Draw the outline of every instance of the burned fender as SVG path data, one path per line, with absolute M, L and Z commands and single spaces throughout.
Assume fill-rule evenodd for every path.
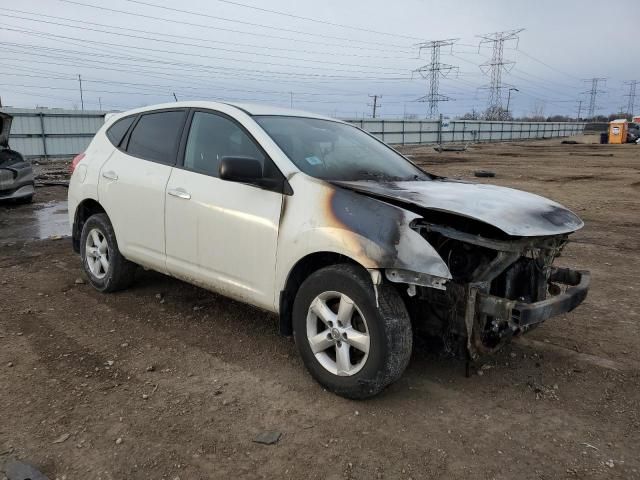
M 296 198 L 285 196 L 281 218 L 280 236 L 278 243 L 278 256 L 276 282 L 280 290 L 284 287 L 289 272 L 298 261 L 308 255 L 319 252 L 330 252 L 340 254 L 352 259 L 367 269 L 394 269 L 414 272 L 450 280 L 451 275 L 446 264 L 432 246 L 417 232 L 410 227 L 410 223 L 420 216 L 407 210 L 360 193 L 309 177 L 301 181 L 304 174 L 293 175 L 289 180 Z

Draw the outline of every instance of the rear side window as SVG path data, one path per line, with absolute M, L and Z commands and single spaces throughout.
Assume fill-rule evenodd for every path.
M 124 118 L 117 121 L 107 130 L 106 134 L 109 139 L 114 146 L 118 147 L 135 118 L 135 116 L 131 116 Z
M 140 158 L 165 164 L 174 164 L 176 158 L 179 141 L 181 135 L 186 113 L 185 111 L 165 111 L 142 115 L 131 133 L 127 148 L 127 152 Z

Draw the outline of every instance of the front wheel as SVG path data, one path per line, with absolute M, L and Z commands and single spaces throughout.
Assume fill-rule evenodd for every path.
M 123 257 L 118 248 L 114 230 L 107 215 L 102 213 L 92 215 L 83 225 L 80 245 L 81 249 L 81 256 L 84 270 L 91 284 L 98 290 L 102 292 L 113 292 L 128 287 L 134 279 L 136 265 Z
M 347 398 L 360 399 L 374 396 L 400 377 L 408 364 L 412 349 L 412 333 L 410 319 L 403 301 L 400 296 L 390 285 L 384 284 L 377 286 L 377 298 L 370 276 L 362 268 L 349 264 L 341 264 L 323 268 L 310 275 L 301 285 L 296 296 L 293 309 L 294 337 L 302 358 L 311 375 L 328 390 Z

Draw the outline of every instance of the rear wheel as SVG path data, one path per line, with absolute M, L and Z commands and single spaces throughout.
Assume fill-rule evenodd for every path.
M 305 365 L 316 380 L 330 391 L 348 398 L 360 399 L 375 395 L 400 377 L 408 364 L 412 348 L 412 332 L 409 316 L 401 297 L 391 286 L 384 284 L 377 286 L 377 299 L 370 276 L 362 269 L 354 265 L 342 264 L 327 267 L 313 273 L 301 285 L 294 302 L 293 317 L 295 340 Z
M 80 243 L 83 268 L 91 284 L 98 290 L 102 292 L 111 292 L 123 289 L 129 286 L 135 277 L 136 265 L 123 257 L 119 251 L 114 231 L 107 215 L 103 213 L 93 215 L 84 223 Z

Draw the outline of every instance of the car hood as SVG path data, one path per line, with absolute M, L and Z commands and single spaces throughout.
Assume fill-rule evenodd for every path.
M 12 116 L 6 113 L 0 112 L 0 147 L 8 147 L 8 142 L 10 130 L 11 130 Z
M 445 212 L 474 219 L 492 225 L 511 236 L 544 236 L 568 233 L 578 230 L 584 225 L 581 219 L 571 211 L 559 204 L 541 196 L 510 188 L 484 184 L 476 184 L 446 179 L 437 179 L 430 181 L 384 182 L 370 181 L 335 181 L 331 183 L 363 194 L 406 204 L 408 208 L 414 206 L 435 211 Z

